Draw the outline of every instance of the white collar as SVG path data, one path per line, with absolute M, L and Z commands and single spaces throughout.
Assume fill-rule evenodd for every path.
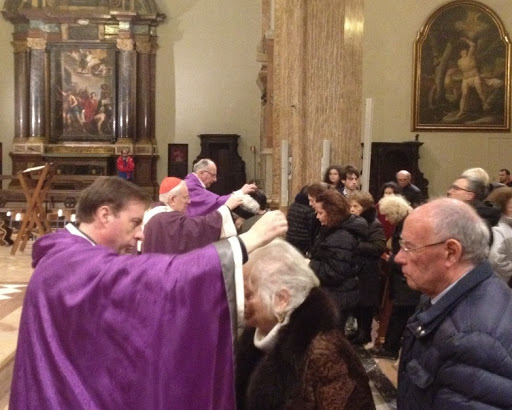
M 65 227 L 65 229 L 69 232 L 74 235 L 79 236 L 85 239 L 91 243 L 92 245 L 96 246 L 96 244 L 91 238 L 86 235 L 81 231 L 74 225 L 72 223 L 68 223 Z
M 289 320 L 287 315 L 284 320 L 284 321 L 275 325 L 268 334 L 264 335 L 261 333 L 260 329 L 256 328 L 256 331 L 254 337 L 254 344 L 258 349 L 264 351 L 262 352 L 268 353 L 272 350 L 277 342 L 278 334 L 282 327 L 286 325 Z
M 201 181 L 197 175 L 196 173 L 195 175 L 194 171 L 192 174 L 194 175 L 203 187 L 204 188 L 206 189 L 206 187 L 202 181 Z

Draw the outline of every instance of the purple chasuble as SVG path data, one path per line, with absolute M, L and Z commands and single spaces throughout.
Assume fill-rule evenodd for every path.
M 207 245 L 219 240 L 222 228 L 222 217 L 220 213 L 216 211 L 204 216 L 188 217 L 184 213 L 173 211 L 171 212 L 165 211 L 157 214 L 151 217 L 144 227 L 144 240 L 142 246 L 143 253 L 165 253 L 178 254 L 187 252 Z
M 28 286 L 23 308 L 10 397 L 10 409 L 234 409 L 232 325 L 237 309 L 232 310 L 233 250 L 227 240 L 183 255 L 119 255 L 107 247 L 93 245 L 83 238 L 62 230 L 42 237 L 33 246 L 33 265 L 35 269 Z
M 206 189 L 196 175 L 192 173 L 189 173 L 184 180 L 189 191 L 190 201 L 191 201 L 187 208 L 186 212 L 188 216 L 206 215 L 216 210 L 221 206 L 225 204 L 231 194 L 220 196 Z

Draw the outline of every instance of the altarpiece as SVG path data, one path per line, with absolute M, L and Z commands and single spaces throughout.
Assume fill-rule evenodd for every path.
M 128 149 L 136 164 L 135 182 L 153 195 L 157 191 L 156 174 L 155 105 L 155 68 L 157 44 L 156 28 L 166 17 L 157 10 L 154 0 L 5 0 L 3 16 L 14 25 L 13 40 L 15 71 L 15 126 L 11 156 L 13 174 L 29 167 L 51 162 L 55 165 L 57 179 L 54 191 L 60 188 L 76 190 L 99 175 L 115 175 L 115 160 L 123 149 Z

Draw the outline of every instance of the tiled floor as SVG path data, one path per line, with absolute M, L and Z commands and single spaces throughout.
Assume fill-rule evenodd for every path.
M 0 247 L 0 409 L 7 409 L 9 388 L 12 371 L 12 365 L 17 341 L 19 322 L 21 314 L 21 308 L 26 286 L 32 273 L 31 262 L 31 256 L 32 242 L 28 242 L 26 250 L 17 252 L 14 256 L 10 254 L 11 247 Z M 396 369 L 393 361 L 382 359 L 373 359 L 362 346 L 357 350 L 370 378 L 376 406 L 378 410 L 396 409 Z M 372 346 L 367 344 L 366 348 Z

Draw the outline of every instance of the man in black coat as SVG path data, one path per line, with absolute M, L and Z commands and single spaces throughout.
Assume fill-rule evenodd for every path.
M 511 333 L 512 313 L 512 291 L 492 270 L 486 258 L 488 252 L 489 232 L 485 224 L 473 209 L 462 201 L 446 198 L 442 198 L 421 206 L 414 210 L 405 221 L 401 237 L 401 249 L 394 261 L 400 264 L 408 285 L 424 294 L 420 308 L 409 320 L 405 331 L 398 377 L 398 409 L 407 409 L 512 408 L 512 342 Z
M 396 179 L 398 184 L 401 188 L 402 192 L 401 193 L 408 201 L 411 205 L 414 208 L 420 205 L 423 201 L 423 197 L 421 191 L 418 187 L 411 183 L 411 175 L 409 171 L 404 170 L 400 170 L 396 175 Z

